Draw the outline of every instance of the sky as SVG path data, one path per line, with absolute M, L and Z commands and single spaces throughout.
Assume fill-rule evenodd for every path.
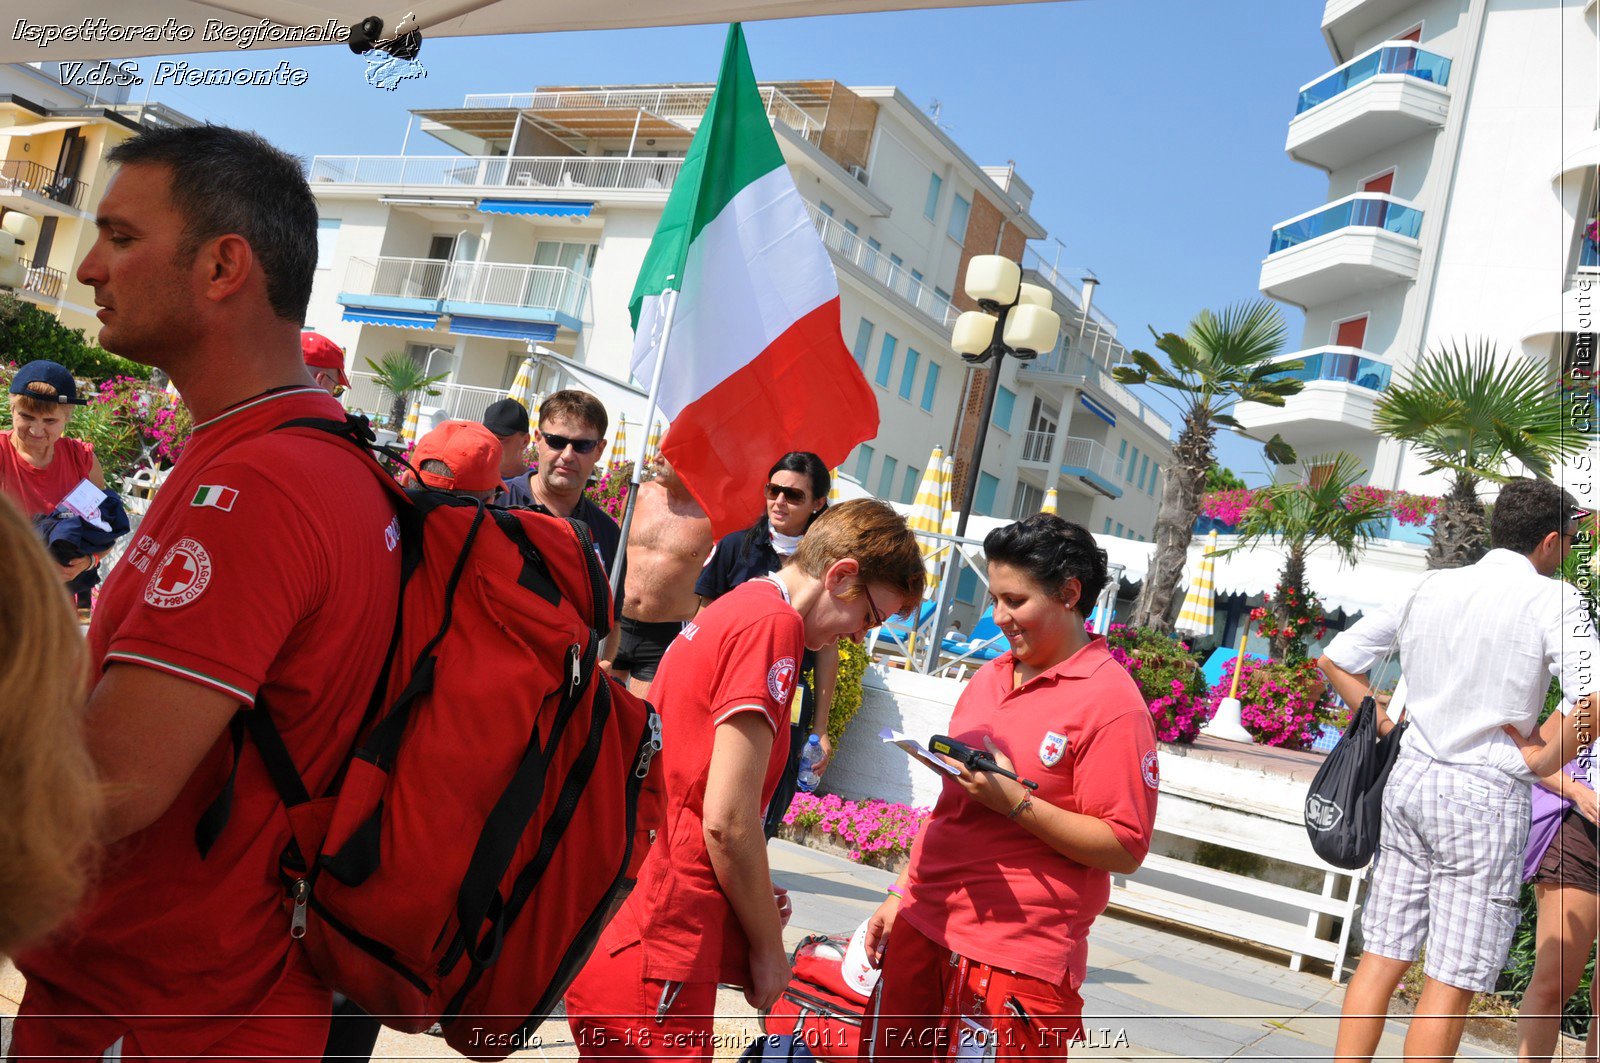
M 939 121 L 951 137 L 982 166 L 1011 162 L 1035 192 L 1032 213 L 1061 244 L 1062 271 L 1090 268 L 1102 281 L 1095 298 L 1129 348 L 1151 349 L 1149 327 L 1178 332 L 1200 310 L 1258 298 L 1258 271 L 1272 225 L 1324 201 L 1328 187 L 1323 172 L 1290 161 L 1282 149 L 1298 88 L 1334 67 L 1319 30 L 1323 0 L 1071 0 L 1065 2 L 756 22 L 745 26 L 756 75 L 763 80 L 830 78 L 855 85 L 896 85 L 919 107 L 939 106 Z M 159 101 L 201 119 L 251 128 L 296 154 L 400 154 L 412 108 L 460 106 L 464 94 L 530 91 L 537 85 L 714 81 L 725 31 L 723 25 L 515 36 L 426 40 L 419 57 L 428 74 L 387 92 L 364 83 L 365 61 L 341 45 L 168 57 L 202 67 L 274 67 L 282 60 L 309 73 L 302 87 L 135 87 L 131 99 Z M 1219 441 L 1220 458 L 1254 484 L 1268 478 L 1258 447 L 1230 437 Z M 407 154 L 448 154 L 445 145 L 413 130 Z M 1301 345 L 1301 315 L 1287 306 L 1288 351 Z M 1175 422 L 1170 406 L 1157 399 L 1153 405 Z M 157 60 L 137 61 L 147 79 Z

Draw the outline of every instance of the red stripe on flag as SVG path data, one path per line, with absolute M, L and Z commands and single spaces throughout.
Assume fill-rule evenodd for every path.
M 812 451 L 831 469 L 842 462 L 856 445 L 877 436 L 879 421 L 876 399 L 840 334 L 840 301 L 835 297 L 801 318 L 749 363 L 688 406 L 674 419 L 661 449 L 707 514 L 717 538 L 748 526 L 762 513 L 762 490 L 769 468 L 788 451 Z

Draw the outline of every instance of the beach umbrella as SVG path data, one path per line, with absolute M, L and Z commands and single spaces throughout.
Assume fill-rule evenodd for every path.
M 414 395 L 412 401 L 408 404 L 407 413 L 401 435 L 401 442 L 408 444 L 415 444 L 419 437 L 419 403 Z
M 627 462 L 627 420 L 619 419 L 611 445 L 609 464 L 613 469 Z
M 525 358 L 521 364 L 514 380 L 508 392 L 508 397 L 517 401 L 527 407 L 533 398 L 532 388 L 535 372 L 532 358 Z
M 1040 513 L 1057 514 L 1058 501 L 1057 488 L 1051 487 L 1046 492 L 1039 511 Z
M 659 457 L 662 432 L 660 421 L 653 421 L 647 442 L 646 463 L 652 462 Z
M 942 531 L 949 494 L 948 483 L 943 480 L 945 458 L 941 447 L 934 446 L 907 519 L 907 526 L 918 535 L 936 534 Z M 943 544 L 937 539 L 924 539 L 921 544 L 925 568 L 928 574 L 927 591 L 930 595 L 936 588 L 944 552 Z
M 1175 625 L 1177 629 L 1189 631 L 1198 636 L 1210 635 L 1214 630 L 1214 554 L 1217 550 L 1218 536 L 1214 528 L 1208 535 L 1196 573 L 1189 586 Z
M 840 468 L 836 468 L 832 470 L 830 478 L 830 489 L 828 499 L 830 505 L 836 504 L 841 501 L 841 488 L 840 479 L 842 474 Z

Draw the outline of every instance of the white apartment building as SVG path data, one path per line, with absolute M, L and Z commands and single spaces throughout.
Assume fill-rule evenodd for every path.
M 639 432 L 645 404 L 642 389 L 628 378 L 632 339 L 627 306 L 639 268 L 712 87 L 706 84 L 542 88 L 530 93 L 468 96 L 459 108 L 415 111 L 410 150 L 425 135 L 448 146 L 452 153 L 314 158 L 309 176 L 321 210 L 322 250 L 308 324 L 350 349 L 355 406 L 378 414 L 388 405 L 367 374 L 367 360 L 402 351 L 449 379 L 433 402 L 444 415 L 472 417 L 506 390 L 530 349 L 538 353 L 540 394 L 574 382 L 597 392 Z M 841 288 L 841 333 L 877 392 L 881 433 L 852 454 L 841 469 L 879 497 L 909 503 L 935 445 L 968 455 L 976 418 L 957 428 L 983 381 L 949 349 L 951 322 L 969 304 L 957 283 L 970 256 L 998 252 L 1024 259 L 1028 279 L 1052 288 L 1065 326 L 1061 345 L 1024 368 L 1007 358 L 973 508 L 980 514 L 1031 514 L 1055 487 L 1061 513 L 1099 532 L 1147 540 L 1154 524 L 1160 475 L 1170 462 L 1170 427 L 1108 374 L 1123 352 L 1114 327 L 1057 268 L 1027 244 L 1047 236 L 1030 212 L 1032 191 L 1011 167 L 981 168 L 899 90 L 818 80 L 764 83 L 761 88 L 782 150 L 836 266 Z
M 1328 201 L 1274 226 L 1259 280 L 1264 294 L 1305 310 L 1304 337 L 1292 358 L 1305 360 L 1306 389 L 1280 409 L 1246 406 L 1239 416 L 1252 430 L 1281 432 L 1304 456 L 1343 449 L 1363 460 L 1375 485 L 1440 494 L 1449 486 L 1404 446 L 1377 436 L 1371 420 L 1376 399 L 1423 351 L 1453 341 L 1494 340 L 1502 350 L 1557 368 L 1594 368 L 1594 285 L 1600 278 L 1600 247 L 1584 233 L 1595 220 L 1600 159 L 1597 0 L 1327 0 L 1321 25 L 1335 65 L 1310 77 L 1292 108 L 1286 148 L 1292 159 L 1328 172 Z M 1572 469 L 1565 478 L 1569 487 L 1595 501 L 1594 474 Z

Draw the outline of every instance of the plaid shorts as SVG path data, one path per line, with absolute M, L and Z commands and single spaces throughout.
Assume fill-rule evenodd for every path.
M 1424 974 L 1447 985 L 1479 992 L 1494 990 L 1520 918 L 1519 899 L 1523 854 L 1530 821 L 1529 784 L 1492 767 L 1445 764 L 1403 748 L 1385 788 L 1379 846 L 1362 923 L 1365 950 L 1392 959 L 1414 960 L 1425 944 Z

